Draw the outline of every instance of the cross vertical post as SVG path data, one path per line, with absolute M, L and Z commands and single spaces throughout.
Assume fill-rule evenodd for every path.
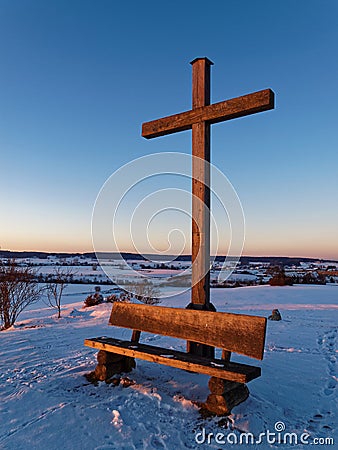
M 191 62 L 192 68 L 192 109 L 184 112 L 148 122 L 142 123 L 142 136 L 149 139 L 187 130 L 192 129 L 192 152 L 193 156 L 192 167 L 192 279 L 191 302 L 186 308 L 192 309 L 216 311 L 210 300 L 210 128 L 213 124 L 273 109 L 274 105 L 274 93 L 270 88 L 210 105 L 210 68 L 213 63 L 207 58 L 197 58 Z M 213 357 L 214 348 L 192 342 L 187 342 L 187 351 L 203 356 Z M 230 358 L 225 353 L 223 357 Z
M 192 276 L 191 303 L 186 307 L 190 309 L 216 310 L 210 303 L 210 124 L 206 121 L 202 121 L 192 124 L 192 241 Z M 197 58 L 191 62 L 192 68 L 192 110 L 210 105 L 210 68 L 213 63 L 207 58 Z M 214 357 L 214 348 L 188 341 L 187 344 L 187 351 L 202 356 Z
M 191 301 L 192 305 L 204 305 L 208 308 L 210 301 L 210 124 L 204 121 L 192 124 L 192 155 L 193 155 L 192 166 L 192 280 Z M 208 58 L 198 58 L 191 62 L 192 66 L 192 109 L 203 107 L 210 105 L 210 67 L 213 63 Z

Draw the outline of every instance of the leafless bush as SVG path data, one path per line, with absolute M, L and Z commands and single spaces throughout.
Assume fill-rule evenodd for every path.
M 138 283 L 136 282 L 132 284 L 128 285 L 127 290 L 135 296 L 135 298 L 146 304 L 156 305 L 160 303 L 160 299 L 158 297 L 160 293 L 159 289 L 151 282 L 146 279 Z
M 64 290 L 67 286 L 73 277 L 74 273 L 71 267 L 56 267 L 53 274 L 51 274 L 49 281 L 46 282 L 46 289 L 47 299 L 49 306 L 50 306 L 58 311 L 58 318 L 62 317 L 61 316 L 61 307 L 62 297 Z
M 91 294 L 85 299 L 84 306 L 87 307 L 95 306 L 100 304 L 103 303 L 104 299 L 101 293 L 101 289 L 100 286 L 96 286 L 98 287 L 95 287 L 95 293 L 93 294 Z
M 9 260 L 7 264 L 1 263 L 0 266 L 0 315 L 1 329 L 8 329 L 15 323 L 20 313 L 28 306 L 38 301 L 40 298 L 42 290 L 39 286 L 36 275 L 36 271 L 30 267 L 19 267 L 14 260 Z
M 108 296 L 107 295 L 106 301 L 107 303 L 122 302 L 129 302 L 131 298 L 131 294 L 129 292 L 123 291 L 118 295 L 116 294 L 112 294 Z

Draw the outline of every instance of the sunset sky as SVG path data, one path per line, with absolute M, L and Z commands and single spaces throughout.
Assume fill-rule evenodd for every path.
M 337 124 L 338 84 L 338 2 L 334 0 L 280 0 L 158 1 L 18 0 L 0 0 L 0 178 L 1 198 L 0 249 L 83 252 L 92 251 L 91 224 L 93 206 L 100 189 L 113 172 L 136 158 L 159 152 L 176 152 L 191 153 L 191 131 L 184 132 L 148 141 L 141 137 L 141 123 L 191 109 L 191 59 L 205 56 L 212 60 L 212 103 L 268 88 L 276 93 L 276 109 L 212 126 L 212 163 L 222 171 L 232 184 L 242 203 L 246 226 L 245 255 L 278 255 L 338 259 L 338 128 Z M 183 228 L 189 236 L 189 220 L 172 214 L 152 229 L 153 237 L 160 247 L 166 239 L 166 228 Z M 128 227 L 139 193 L 162 188 L 161 178 L 130 195 L 130 202 L 124 205 L 122 227 Z M 177 181 L 177 187 L 190 189 L 190 183 Z M 125 240 L 122 250 L 132 250 Z M 223 241 L 221 254 L 228 246 Z

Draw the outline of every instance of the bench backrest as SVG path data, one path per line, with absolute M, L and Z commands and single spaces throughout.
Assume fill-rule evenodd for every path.
M 186 340 L 204 344 L 258 359 L 263 359 L 266 327 L 266 318 L 262 317 L 218 312 L 213 312 L 135 304 L 119 302 L 115 302 L 113 306 L 109 324 L 130 329 L 179 338 Z

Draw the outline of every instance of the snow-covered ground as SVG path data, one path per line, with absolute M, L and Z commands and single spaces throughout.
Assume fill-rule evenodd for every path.
M 95 386 L 86 381 L 84 374 L 95 368 L 95 351 L 83 346 L 83 339 L 103 335 L 130 337 L 130 331 L 107 326 L 111 305 L 105 304 L 86 309 L 82 308 L 87 291 L 92 292 L 92 286 L 69 286 L 66 296 L 62 319 L 57 320 L 50 309 L 40 304 L 23 313 L 15 327 L 0 334 L 0 449 L 17 449 L 80 449 L 195 449 L 199 448 L 302 449 L 307 447 L 306 443 L 295 445 L 269 443 L 264 436 L 261 444 L 243 445 L 237 444 L 246 431 L 252 433 L 256 441 L 263 432 L 276 432 L 275 423 L 282 422 L 286 432 L 293 432 L 299 440 L 303 432 L 310 435 L 305 441 L 312 444 L 315 438 L 334 438 L 336 445 L 319 445 L 320 448 L 337 448 L 337 348 L 338 286 L 303 286 L 273 287 L 268 286 L 232 289 L 211 289 L 212 301 L 218 310 L 268 316 L 273 308 L 279 308 L 283 319 L 280 323 L 268 321 L 265 355 L 263 362 L 249 361 L 262 367 L 262 376 L 248 384 L 251 394 L 247 401 L 234 408 L 227 427 L 219 418 L 202 418 L 194 401 L 205 401 L 208 394 L 208 377 L 138 360 L 136 369 L 128 375 L 136 384 L 127 388 L 102 382 Z M 143 341 L 162 346 L 174 346 L 178 349 L 185 349 L 185 342 L 165 337 L 143 333 Z M 164 306 L 185 307 L 189 302 L 189 292 L 161 301 Z M 213 435 L 202 444 L 204 431 Z M 234 355 L 234 360 L 249 362 L 246 358 Z M 216 433 L 224 433 L 218 436 L 218 444 L 215 440 Z

